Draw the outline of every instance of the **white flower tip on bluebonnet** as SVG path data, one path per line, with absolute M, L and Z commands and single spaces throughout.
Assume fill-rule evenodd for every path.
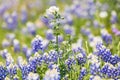
M 11 41 L 15 39 L 15 34 L 13 33 L 8 33 L 6 36 L 7 39 Z
M 40 78 L 38 74 L 36 73 L 30 72 L 28 75 L 27 80 L 40 80 Z
M 115 10 L 114 9 L 111 13 L 112 16 L 116 16 L 117 14 Z
M 95 76 L 91 76 L 94 78 L 91 80 L 101 80 L 103 79 L 99 76 L 97 75 Z
M 80 53 L 76 55 L 76 58 L 80 58 L 78 57 L 82 58 L 84 56 Z
M 101 34 L 105 35 L 109 33 L 108 32 L 104 27 L 102 30 L 101 28 Z
M 78 48 L 79 47 L 81 46 L 77 43 L 73 43 L 72 46 L 72 50 L 74 50 Z
M 48 56 L 48 53 L 46 52 L 42 55 L 47 56 Z
M 34 57 L 39 57 L 41 55 L 37 52 L 35 52 Z
M 6 61 L 7 61 L 11 63 L 15 62 L 14 61 L 14 60 L 10 54 L 9 52 L 6 57 Z
M 12 62 L 11 64 L 6 67 L 9 69 L 15 68 L 14 67 L 13 63 Z
M 26 53 L 26 56 L 29 57 L 32 55 L 32 50 L 30 49 L 28 49 Z
M 8 23 L 13 23 L 13 20 L 10 16 L 7 20 Z
M 50 70 L 50 69 L 46 71 L 45 75 L 43 80 L 60 80 L 60 73 L 56 70 L 58 69 L 54 69 Z
M 96 63 L 98 64 L 99 63 L 98 58 L 97 56 L 91 53 L 90 53 L 87 58 L 88 58 L 88 61 L 93 64 L 97 64 Z
M 43 39 L 40 35 L 36 35 L 35 39 L 43 40 Z
M 19 78 L 16 74 L 13 78 L 16 80 L 17 78 L 19 80 Z
M 10 78 L 6 77 L 5 80 L 10 80 Z
M 27 24 L 27 27 L 32 28 L 30 27 L 35 27 L 34 23 L 32 22 L 27 22 L 26 26 Z
M 96 46 L 98 43 L 102 43 L 102 38 L 100 36 L 96 36 L 95 38 L 94 36 L 92 41 L 90 41 L 90 46 L 94 49 L 92 50 L 96 51 Z
M 108 15 L 107 11 L 101 11 L 99 15 L 101 18 L 106 18 Z
M 48 33 L 53 33 L 53 30 L 51 29 L 49 29 L 45 32 Z
M 109 66 L 109 69 L 113 69 L 116 68 L 116 67 L 109 63 L 106 63 L 104 64 Z
M 13 40 L 13 45 L 18 45 L 19 43 L 20 42 L 16 39 Z
M 24 65 L 27 65 L 27 62 L 24 60 L 23 60 L 22 56 L 19 56 L 17 60 L 18 66 L 21 67 Z
M 59 65 L 56 64 L 52 65 L 53 70 L 54 69 L 57 69 L 59 67 L 57 66 Z
M 0 62 L 0 66 L 5 66 L 3 62 Z
M 46 12 L 49 16 L 50 13 L 50 15 L 56 13 L 54 12 L 59 12 L 59 8 L 55 6 L 51 6 L 50 8 L 46 10 Z

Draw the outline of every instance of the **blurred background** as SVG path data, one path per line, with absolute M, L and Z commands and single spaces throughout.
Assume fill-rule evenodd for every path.
M 0 0 L 0 50 L 7 49 L 12 55 L 15 60 L 18 55 L 25 57 L 22 52 L 15 52 L 14 49 L 14 43 L 19 43 L 21 51 L 24 45 L 31 47 L 31 41 L 35 36 L 36 34 L 40 35 L 45 38 L 46 36 L 46 34 L 45 34 L 49 27 L 42 21 L 42 15 L 43 17 L 47 9 L 51 6 L 55 6 L 59 7 L 60 11 L 60 12 L 65 19 L 64 18 L 63 24 L 66 24 L 73 27 L 74 29 L 74 36 L 73 43 L 77 42 L 77 41 L 81 35 L 83 37 L 85 38 L 82 40 L 86 40 L 88 38 L 83 35 L 82 35 L 80 31 L 83 30 L 80 28 L 89 27 L 92 32 L 94 35 L 98 35 L 100 34 L 100 30 L 99 27 L 106 27 L 104 28 L 108 30 L 109 34 L 110 32 L 113 36 L 114 35 L 114 31 L 113 33 L 112 30 L 114 28 L 120 29 L 120 0 Z M 119 42 L 119 36 L 115 37 L 113 37 L 114 42 L 112 44 L 116 45 L 118 40 Z M 117 51 L 114 48 L 113 52 Z M 14 39 L 18 39 L 14 41 L 13 42 Z M 13 54 L 15 53 L 20 53 L 18 54 Z M 2 57 L 0 57 L 3 61 Z M 118 34 L 115 35 L 119 35 L 119 32 Z

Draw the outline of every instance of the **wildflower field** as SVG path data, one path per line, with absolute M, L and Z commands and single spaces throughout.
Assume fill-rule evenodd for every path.
M 120 80 L 120 0 L 0 0 L 0 80 Z

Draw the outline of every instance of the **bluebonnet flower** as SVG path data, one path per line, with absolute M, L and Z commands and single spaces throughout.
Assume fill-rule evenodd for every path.
M 117 29 L 115 25 L 112 25 L 112 32 L 117 36 L 119 36 L 120 35 L 120 31 Z
M 14 77 L 17 73 L 17 65 L 13 65 L 13 63 L 11 63 L 11 64 L 7 66 L 7 70 L 11 78 L 13 78 L 13 75 Z
M 78 64 L 82 65 L 82 64 L 86 63 L 86 56 L 85 56 L 81 53 L 77 54 L 76 56 L 78 63 Z
M 117 13 L 114 11 L 111 12 L 111 16 L 110 20 L 112 24 L 115 24 L 117 21 Z
M 54 37 L 53 31 L 54 30 L 50 29 L 46 31 L 46 38 L 49 40 L 53 40 L 55 36 Z
M 13 63 L 14 63 L 14 61 L 11 55 L 9 54 L 11 53 L 7 53 L 6 58 L 6 66 L 8 66 Z
M 29 70 L 27 62 L 22 60 L 19 60 L 18 63 L 18 65 L 21 71 L 22 75 L 22 80 L 26 80 L 27 77 L 30 71 Z M 21 63 L 21 61 L 22 61 L 22 62 Z
M 0 7 L 0 16 L 3 16 L 5 12 L 7 9 L 5 5 L 3 3 Z
M 62 35 L 59 35 L 58 38 L 58 43 L 64 42 L 62 41 L 64 40 Z
M 18 40 L 16 39 L 13 40 L 14 52 L 19 52 L 20 50 L 20 44 Z
M 32 50 L 34 53 L 39 51 L 40 50 L 44 49 L 43 48 L 42 39 L 38 34 L 32 41 L 31 43 L 32 49 Z
M 49 41 L 45 39 L 44 38 L 43 45 L 43 51 L 45 51 L 49 45 Z
M 48 53 L 44 53 L 42 56 L 43 63 L 44 62 L 48 64 L 49 63 L 48 59 L 49 55 Z
M 22 51 L 25 55 L 26 54 L 28 49 L 27 45 L 24 44 L 22 47 Z
M 27 10 L 23 7 L 21 11 L 21 19 L 22 23 L 25 23 L 26 22 L 28 17 Z
M 105 48 L 105 45 L 104 47 L 102 43 L 98 43 L 96 46 L 97 51 L 98 49 L 97 55 L 100 57 L 102 57 L 100 58 L 106 62 L 109 62 L 110 60 L 111 54 L 110 50 Z
M 32 35 L 36 35 L 36 28 L 35 24 L 31 22 L 27 22 L 27 25 L 26 23 L 28 33 Z
M 7 54 L 9 54 L 7 49 L 3 49 L 5 50 L 1 50 L 0 53 L 1 56 L 6 59 L 7 58 Z
M 65 11 L 64 15 L 63 13 L 64 18 L 63 21 L 61 21 L 62 24 L 65 25 L 63 24 L 73 25 L 73 19 L 72 14 L 67 14 L 71 12 L 69 11 Z
M 42 61 L 42 56 L 36 52 L 33 57 L 30 57 L 28 61 L 28 70 L 31 72 L 36 72 L 37 68 L 37 66 L 40 66 L 42 64 L 43 60 Z
M 39 53 L 35 53 L 34 56 L 35 61 L 36 59 L 36 63 L 39 67 L 41 65 L 43 61 L 42 57 Z
M 67 67 L 69 71 L 72 67 L 72 64 L 73 66 L 76 62 L 73 56 L 72 58 L 68 58 L 65 62 L 65 63 L 67 66 Z
M 18 24 L 18 20 L 16 19 L 18 19 L 16 11 L 15 13 L 14 11 L 11 15 L 7 14 L 4 15 L 4 19 L 6 23 L 6 28 L 11 30 L 15 30 L 16 29 Z
M 45 17 L 41 17 L 41 21 L 47 26 L 49 26 L 49 20 Z
M 36 73 L 34 73 L 30 72 L 27 77 L 26 79 L 29 80 L 40 80 L 40 78 L 38 74 Z
M 95 75 L 99 73 L 100 71 L 100 64 L 98 63 L 93 63 L 95 64 L 90 64 L 90 73 L 93 75 Z
M 6 39 L 10 41 L 12 43 L 15 38 L 15 34 L 14 33 L 10 33 L 6 35 Z
M 87 36 L 91 34 L 91 32 L 89 28 L 81 28 L 81 33 L 82 33 Z
M 108 33 L 106 29 L 102 29 L 101 32 L 102 38 L 106 43 L 107 44 L 111 44 L 112 42 L 112 36 Z
M 75 15 L 80 18 L 82 17 L 83 18 L 93 18 L 94 13 L 96 9 L 95 10 L 95 5 L 93 0 L 89 1 L 90 0 L 83 1 L 75 0 L 77 1 L 73 1 L 73 5 L 71 7 L 71 12 Z M 85 7 L 80 7 L 83 6 L 84 3 L 84 6 L 87 6 Z
M 18 56 L 17 60 L 17 64 L 19 68 L 21 68 L 23 64 L 23 58 L 20 56 Z
M 58 58 L 58 54 L 57 51 L 51 50 L 48 55 L 48 61 L 51 62 L 57 62 Z
M 37 63 L 38 63 L 36 59 L 34 57 L 30 57 L 29 60 L 28 68 L 29 66 L 28 70 L 32 72 L 32 71 L 35 72 L 36 72 L 37 67 Z
M 10 42 L 8 40 L 4 39 L 2 43 L 2 47 L 5 48 L 10 46 Z
M 115 55 L 116 56 L 111 56 L 110 59 L 110 63 L 113 65 L 118 64 L 116 63 L 120 62 L 120 57 L 119 57 Z
M 107 78 L 114 78 L 114 79 L 119 76 L 119 69 L 108 63 L 107 63 L 102 67 L 101 72 L 102 74 L 103 72 L 103 76 L 107 75 Z
M 87 72 L 86 68 L 83 67 L 80 72 L 80 75 L 78 80 L 83 80 L 83 78 L 87 73 Z
M 29 59 L 29 58 L 32 54 L 32 50 L 31 49 L 27 49 L 26 54 L 25 54 L 27 59 Z
M 103 44 L 100 43 L 96 45 L 96 47 L 98 51 L 97 50 L 97 54 L 103 61 L 113 64 L 111 65 L 116 65 L 119 61 L 120 63 L 120 58 L 117 56 L 113 56 L 110 51 L 111 50 L 107 49 L 104 45 L 103 47 Z
M 94 19 L 93 24 L 95 28 L 99 27 L 99 24 L 97 20 L 95 20 Z
M 65 24 L 64 29 L 65 33 L 67 34 L 74 35 L 74 28 L 72 26 L 66 25 Z
M 8 74 L 7 69 L 2 65 L 0 65 L 0 80 L 4 80 Z
M 55 6 L 51 6 L 50 8 L 46 10 L 46 16 L 41 18 L 42 20 L 48 27 L 53 29 L 56 24 L 57 26 L 61 24 L 62 19 L 59 13 L 59 8 Z

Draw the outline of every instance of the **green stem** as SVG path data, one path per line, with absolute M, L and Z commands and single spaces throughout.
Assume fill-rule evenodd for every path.
M 120 47 L 120 43 L 119 41 L 117 48 L 118 52 L 117 53 L 120 57 L 120 49 L 119 51 Z
M 58 35 L 56 35 L 56 48 L 57 46 L 56 50 L 58 53 L 59 49 L 58 44 L 59 46 L 58 39 Z

